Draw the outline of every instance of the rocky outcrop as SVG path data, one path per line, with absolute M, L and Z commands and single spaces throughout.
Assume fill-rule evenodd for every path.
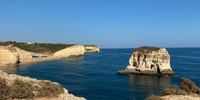
M 199 96 L 185 95 L 166 95 L 168 96 L 159 97 L 163 100 L 200 100 L 200 97 Z
M 17 64 L 19 61 L 19 56 L 16 50 L 13 45 L 10 45 L 6 46 L 0 46 L 0 64 Z
M 170 56 L 165 48 L 147 47 L 142 47 L 135 49 L 131 54 L 131 56 L 129 60 L 129 64 L 126 68 L 125 70 L 119 71 L 118 70 L 118 74 L 131 74 L 131 73 L 135 74 L 139 74 L 156 75 L 176 75 L 173 71 L 170 66 Z
M 77 56 L 84 55 L 85 51 L 85 49 L 83 45 L 73 45 L 75 46 L 71 46 L 65 49 L 63 49 L 54 53 L 52 56 L 55 57 L 66 58 L 72 56 Z
M 19 56 L 19 62 L 26 62 L 28 60 L 34 60 L 34 58 L 46 57 L 50 54 L 43 54 L 31 52 L 23 50 L 17 47 L 14 47 Z
M 32 58 L 32 54 L 35 54 L 33 52 L 29 52 L 21 49 L 17 47 L 13 47 L 15 48 L 17 53 L 18 53 L 20 62 L 21 62 L 26 59 L 31 59 Z
M 94 45 L 84 45 L 85 49 L 85 52 L 100 52 L 100 50 L 98 46 Z
M 32 86 L 32 87 L 36 87 L 34 86 L 42 88 L 40 84 L 50 83 L 54 85 L 58 85 L 60 84 L 56 82 L 52 82 L 48 80 L 38 80 L 34 78 L 26 77 L 21 76 L 13 74 L 9 74 L 9 75 L 1 70 L 0 71 L 0 78 L 5 79 L 7 83 L 7 85 L 11 86 L 11 85 L 14 81 L 14 80 L 18 79 L 24 81 L 22 82 L 27 82 L 33 85 Z M 81 97 L 77 97 L 72 94 L 69 94 L 67 89 L 63 88 L 60 88 L 64 90 L 62 91 L 65 93 L 60 94 L 57 98 L 53 98 L 39 97 L 33 98 L 36 100 L 86 100 L 85 98 Z M 33 91 L 33 94 L 36 95 L 37 91 Z

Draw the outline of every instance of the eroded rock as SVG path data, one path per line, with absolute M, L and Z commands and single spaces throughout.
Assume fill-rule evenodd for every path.
M 147 47 L 142 47 L 135 49 L 131 54 L 129 61 L 129 65 L 127 66 L 125 70 L 118 71 L 118 74 L 132 74 L 130 73 L 136 74 L 140 74 L 157 75 L 176 75 L 173 71 L 170 65 L 170 56 L 165 48 Z
M 0 64 L 17 64 L 19 61 L 19 56 L 16 50 L 13 45 L 10 45 L 6 46 L 0 46 Z
M 85 49 L 85 52 L 100 52 L 100 50 L 98 46 L 94 45 L 84 45 Z

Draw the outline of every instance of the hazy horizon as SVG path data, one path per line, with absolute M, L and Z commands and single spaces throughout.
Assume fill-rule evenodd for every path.
M 95 45 L 99 46 L 101 48 L 136 48 L 142 46 L 148 46 L 172 48 L 177 47 L 200 47 L 199 36 L 200 38 L 200 9 L 200 0 L 176 0 L 172 1 L 166 0 L 100 0 L 61 0 L 57 1 L 51 0 L 8 0 L 4 1 L 0 1 L 0 35 L 1 33 L 0 41 L 4 42 L 9 41 L 40 43 L 53 43 L 72 44 Z

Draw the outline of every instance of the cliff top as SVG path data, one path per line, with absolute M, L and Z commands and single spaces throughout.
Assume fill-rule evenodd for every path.
M 0 46 L 6 46 L 12 44 L 16 47 L 17 47 L 26 51 L 28 51 L 38 53 L 53 53 L 57 51 L 61 50 L 74 45 L 75 44 L 62 44 L 58 43 L 60 44 L 45 43 L 37 43 L 31 44 L 20 42 L 18 42 L 18 43 L 14 41 L 15 42 L 9 41 L 7 42 L 0 42 Z
M 151 51 L 157 51 L 161 48 L 155 47 L 143 46 L 138 48 L 136 48 L 133 52 L 139 51 L 140 52 L 141 52 L 148 51 L 146 52 Z

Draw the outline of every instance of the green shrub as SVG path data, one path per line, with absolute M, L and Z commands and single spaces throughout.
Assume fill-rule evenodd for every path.
M 172 88 L 166 88 L 158 94 L 161 96 L 170 95 L 175 95 L 176 93 L 176 89 Z
M 7 41 L 9 42 L 0 42 L 0 45 L 2 45 L 6 46 L 10 44 L 13 44 L 14 46 L 24 50 L 27 51 L 38 53 L 53 53 L 66 48 L 74 45 L 72 44 L 57 44 L 43 43 L 39 43 L 29 44 L 21 42 L 13 42 Z
M 139 52 L 143 52 L 144 50 L 149 51 L 157 51 L 161 48 L 154 47 L 144 46 L 142 47 L 141 47 L 134 49 L 133 53 L 134 52 L 139 51 Z
M 190 79 L 182 78 L 181 79 L 181 84 L 180 82 L 181 89 L 188 93 L 188 94 L 191 93 L 195 93 L 200 94 L 199 92 L 200 90 L 199 89 L 194 82 L 193 83 Z
M 17 79 L 15 80 L 14 81 L 14 82 L 11 87 L 13 88 L 11 88 L 11 92 L 10 95 L 11 93 L 11 98 L 14 99 L 14 98 L 19 99 L 29 98 L 33 98 L 33 92 L 32 94 L 33 90 L 32 85 L 31 84 L 27 82 L 23 82 L 22 80 Z
M 153 94 L 154 95 L 150 95 L 147 99 L 148 100 L 162 100 L 160 97 Z
M 187 94 L 184 90 L 180 89 L 177 85 L 172 85 L 166 88 L 158 94 L 160 95 L 158 96 L 172 95 L 186 95 Z
M 6 100 L 10 98 L 9 96 L 10 94 L 10 88 L 7 84 L 5 80 L 6 79 L 1 79 L 0 77 L 0 100 Z
M 64 93 L 63 87 L 59 84 L 54 84 L 50 82 L 44 82 L 46 83 L 41 83 L 42 85 L 41 84 L 42 88 L 38 88 L 37 91 L 39 92 L 37 96 L 40 97 L 53 97 L 57 96 L 62 93 Z

